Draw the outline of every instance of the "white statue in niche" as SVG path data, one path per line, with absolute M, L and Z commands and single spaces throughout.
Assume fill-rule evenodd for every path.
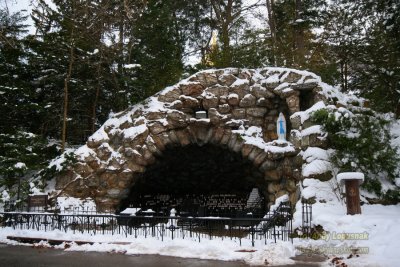
M 282 112 L 281 112 L 278 117 L 277 122 L 277 130 L 278 140 L 286 141 L 286 120 Z

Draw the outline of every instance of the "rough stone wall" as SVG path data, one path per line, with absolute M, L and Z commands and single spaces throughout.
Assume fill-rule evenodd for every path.
M 169 145 L 185 146 L 191 144 L 203 145 L 209 143 L 219 146 L 224 146 L 248 159 L 263 173 L 266 186 L 262 189 L 271 205 L 277 197 L 288 193 L 292 201 L 296 200 L 297 183 L 302 179 L 302 165 L 304 161 L 301 151 L 311 147 L 327 148 L 326 138 L 318 131 L 313 131 L 310 120 L 303 120 L 299 114 L 300 108 L 300 90 L 309 90 L 313 103 L 320 101 L 327 102 L 324 86 L 319 77 L 311 73 L 281 68 L 268 68 L 257 70 L 246 70 L 234 69 L 212 70 L 200 72 L 177 84 L 166 89 L 145 101 L 116 115 L 105 123 L 85 144 L 74 153 L 78 161 L 57 177 L 58 194 L 85 198 L 90 197 L 94 199 L 101 210 L 115 210 L 122 199 L 128 196 L 130 190 L 140 175 L 146 171 L 146 167 L 154 163 L 157 155 L 161 155 Z M 280 111 L 287 118 L 289 132 L 287 136 L 289 142 L 277 141 L 276 123 Z M 206 111 L 208 118 L 196 119 L 196 111 Z M 319 178 L 326 179 L 331 174 L 325 173 Z M 304 133 L 308 128 L 310 133 Z

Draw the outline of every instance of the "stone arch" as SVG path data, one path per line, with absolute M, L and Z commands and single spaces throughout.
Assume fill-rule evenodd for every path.
M 298 155 L 301 147 L 293 142 L 276 141 L 276 120 L 280 111 L 285 114 L 291 128 L 289 116 L 300 110 L 299 90 L 310 90 L 314 92 L 314 102 L 324 97 L 318 93 L 323 90 L 317 76 L 310 73 L 280 68 L 269 68 L 258 70 L 247 70 L 233 69 L 213 70 L 200 72 L 177 84 L 166 89 L 143 102 L 115 115 L 110 119 L 94 134 L 88 139 L 87 143 L 75 152 L 78 162 L 70 166 L 67 171 L 57 177 L 57 188 L 64 194 L 79 197 L 93 197 L 101 210 L 114 210 L 127 195 L 139 176 L 146 171 L 147 166 L 154 164 L 157 155 L 162 155 L 168 146 L 186 146 L 190 144 L 201 146 L 208 144 L 223 146 L 247 159 L 262 173 L 267 184 L 265 190 L 271 203 L 279 196 L 288 193 L 294 201 L 297 181 L 301 179 L 301 160 Z M 195 118 L 198 110 L 205 110 L 208 118 Z M 288 131 L 287 138 L 291 141 L 291 136 Z
M 294 147 L 287 144 L 282 144 L 281 151 L 277 152 L 267 151 L 253 144 L 247 144 L 240 134 L 234 132 L 228 128 L 222 128 L 209 126 L 203 121 L 196 120 L 191 122 L 185 129 L 171 129 L 155 136 L 150 135 L 154 142 L 148 142 L 143 145 L 140 153 L 144 155 L 132 154 L 132 161 L 125 163 L 127 168 L 138 170 L 134 174 L 133 182 L 130 187 L 132 187 L 137 180 L 146 170 L 142 166 L 148 166 L 155 163 L 157 155 L 161 155 L 169 148 L 178 146 L 183 147 L 191 145 L 204 146 L 210 144 L 215 146 L 224 148 L 234 153 L 238 153 L 246 160 L 252 163 L 253 167 L 262 174 L 266 187 L 261 189 L 269 204 L 272 204 L 276 197 L 289 193 L 295 193 L 296 187 L 295 185 L 300 173 L 294 171 L 294 158 L 298 152 Z M 118 199 L 122 199 L 127 197 L 127 191 L 121 193 Z M 274 146 L 274 149 L 279 148 Z M 137 165 L 140 161 L 140 166 Z

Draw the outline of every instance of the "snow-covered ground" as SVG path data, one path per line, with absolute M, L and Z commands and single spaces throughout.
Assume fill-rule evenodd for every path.
M 211 240 L 203 239 L 199 242 L 187 239 L 166 239 L 163 241 L 153 238 L 149 238 L 140 237 L 136 238 L 122 235 L 95 235 L 75 233 L 77 234 L 71 234 L 60 231 L 45 232 L 29 230 L 16 230 L 9 227 L 0 229 L 0 242 L 8 244 L 20 244 L 15 241 L 8 240 L 6 236 L 19 236 L 39 238 L 44 238 L 56 240 L 65 240 L 95 242 L 91 244 L 78 245 L 75 243 L 71 243 L 67 246 L 63 244 L 53 247 L 70 251 L 91 251 L 121 253 L 129 255 L 138 254 L 155 254 L 188 258 L 210 259 L 228 261 L 243 261 L 252 265 L 262 265 L 266 262 L 274 265 L 295 263 L 289 258 L 295 255 L 295 250 L 293 245 L 289 242 L 284 242 L 280 241 L 266 245 L 258 244 L 255 248 L 248 245 L 241 246 L 236 242 L 229 239 L 215 239 Z M 51 246 L 46 242 L 40 242 L 41 246 Z
M 322 225 L 325 232 L 320 240 L 307 240 L 295 239 L 294 243 L 297 248 L 301 248 L 306 251 L 321 253 L 332 257 L 344 257 L 343 261 L 350 266 L 399 266 L 400 262 L 400 254 L 398 253 L 400 246 L 400 204 L 388 206 L 378 205 L 362 205 L 362 214 L 358 215 L 346 215 L 346 206 L 340 199 L 336 189 L 339 184 L 333 179 L 327 182 L 322 182 L 315 179 L 306 179 L 303 184 L 306 186 L 303 190 L 302 194 L 315 196 L 316 201 L 312 209 L 313 217 L 312 221 L 313 225 Z M 301 203 L 298 202 L 294 220 L 294 228 L 301 226 Z M 359 249 L 355 254 L 359 255 L 358 257 L 354 255 L 347 259 L 355 248 Z
M 265 265 L 268 261 L 268 266 L 275 265 L 296 263 L 290 258 L 298 254 L 322 254 L 328 256 L 322 266 L 329 266 L 330 260 L 335 257 L 344 257 L 343 261 L 349 266 L 397 266 L 400 262 L 400 255 L 397 251 L 400 247 L 400 205 L 387 206 L 377 205 L 362 205 L 362 215 L 346 215 L 346 208 L 337 197 L 332 189 L 336 186 L 334 181 L 324 182 L 313 179 L 307 179 L 304 184 L 308 187 L 303 188 L 303 193 L 313 192 L 317 202 L 313 206 L 313 225 L 323 225 L 325 232 L 319 240 L 295 238 L 292 243 L 279 241 L 275 244 L 270 239 L 265 246 L 260 240 L 253 248 L 249 242 L 243 242 L 241 246 L 237 240 L 223 239 L 215 239 L 211 240 L 203 239 L 199 242 L 187 239 L 166 239 L 162 241 L 155 238 L 134 237 L 121 235 L 96 235 L 76 233 L 75 234 L 58 231 L 45 232 L 30 230 L 14 230 L 9 227 L 0 229 L 0 242 L 10 244 L 18 244 L 14 241 L 8 240 L 6 236 L 18 236 L 42 238 L 57 240 L 81 241 L 94 242 L 93 244 L 78 245 L 74 242 L 67 246 L 63 244 L 54 247 L 68 251 L 93 251 L 123 253 L 128 255 L 137 254 L 155 254 L 189 258 L 209 259 L 231 261 L 240 260 L 252 265 Z M 294 228 L 300 227 L 302 223 L 301 203 L 298 202 L 293 224 Z M 359 249 L 352 257 L 348 258 L 355 248 Z M 50 246 L 47 242 L 43 242 L 39 245 Z

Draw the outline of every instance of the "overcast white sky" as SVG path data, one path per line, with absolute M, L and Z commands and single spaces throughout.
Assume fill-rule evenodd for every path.
M 3 8 L 7 8 L 10 12 L 10 13 L 14 13 L 19 11 L 23 11 L 28 15 L 30 15 L 32 8 L 31 0 L 0 0 L 0 8 L 5 9 Z M 33 25 L 33 21 L 29 16 L 27 23 L 31 25 Z M 34 33 L 34 28 L 33 26 L 29 28 L 29 33 Z
M 31 0 L 0 0 L 1 6 L 3 8 L 7 8 L 9 9 L 11 13 L 25 9 L 29 12 L 31 11 Z

